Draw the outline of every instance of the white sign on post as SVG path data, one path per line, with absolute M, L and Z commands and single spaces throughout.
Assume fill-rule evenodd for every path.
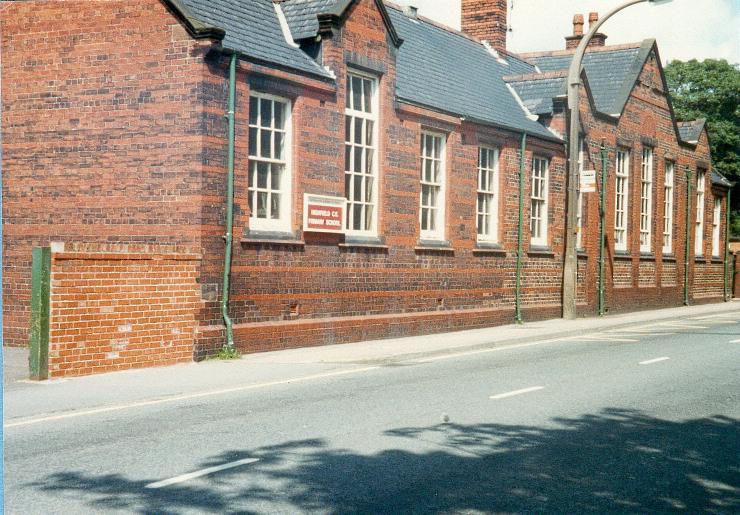
M 579 188 L 582 193 L 596 192 L 596 174 L 595 170 L 582 170 L 580 173 L 580 181 Z

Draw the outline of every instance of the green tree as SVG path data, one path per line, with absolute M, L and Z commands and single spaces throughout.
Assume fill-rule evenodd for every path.
M 738 153 L 740 146 L 740 68 L 736 65 L 731 65 L 725 60 L 707 59 L 701 62 L 693 60 L 687 62 L 672 61 L 664 68 L 676 116 L 680 120 L 693 120 L 699 118 L 706 118 L 714 168 L 730 180 L 737 183 L 732 193 L 733 233 L 740 236 L 740 157 Z

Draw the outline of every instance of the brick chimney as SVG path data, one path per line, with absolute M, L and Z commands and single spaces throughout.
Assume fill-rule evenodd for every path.
M 573 16 L 573 35 L 565 37 L 566 43 L 566 49 L 575 49 L 580 43 L 584 35 L 584 17 L 580 13 Z M 598 32 L 597 31 L 589 42 L 589 47 L 603 47 L 607 38 L 605 34 Z M 599 19 L 597 12 L 591 12 L 589 15 L 589 30 Z
M 494 49 L 501 50 L 506 50 L 507 26 L 507 0 L 461 0 L 461 28 L 464 33 L 477 39 L 487 41 Z

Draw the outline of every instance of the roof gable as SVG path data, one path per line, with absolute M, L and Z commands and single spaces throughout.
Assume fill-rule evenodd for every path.
M 359 0 L 284 0 L 281 5 L 294 40 L 300 40 L 314 37 L 326 27 L 342 23 L 351 5 Z M 383 20 L 389 35 L 394 46 L 398 47 L 402 44 L 402 40 L 399 36 L 394 25 L 382 0 L 373 0 Z

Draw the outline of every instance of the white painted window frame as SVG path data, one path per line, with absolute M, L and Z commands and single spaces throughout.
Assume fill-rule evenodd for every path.
M 478 155 L 478 174 L 476 208 L 476 222 L 477 238 L 478 242 L 498 243 L 498 214 L 499 192 L 499 165 L 500 153 L 499 148 L 492 146 L 480 145 Z M 483 166 L 483 152 L 487 153 L 487 160 L 488 166 Z M 491 156 L 494 160 L 491 167 Z M 484 199 L 483 206 L 480 199 Z M 483 219 L 483 227 L 480 225 Z
M 546 247 L 548 243 L 549 174 L 549 159 L 541 156 L 534 156 L 532 162 L 530 205 L 530 242 L 532 246 L 537 246 Z M 540 182 L 539 188 L 536 188 L 537 182 Z
M 712 257 L 720 257 L 720 237 L 721 215 L 721 206 L 722 202 L 720 197 L 714 197 L 712 233 Z
M 615 250 L 622 251 L 627 251 L 628 247 L 629 225 L 629 199 L 630 151 L 626 149 L 618 149 L 616 154 L 615 171 L 615 223 L 614 240 Z
M 256 126 L 251 122 L 252 112 L 248 118 L 249 126 L 249 138 L 252 139 L 252 129 L 256 129 L 257 139 L 255 143 L 257 152 L 253 154 L 248 144 L 248 199 L 254 209 L 250 209 L 249 230 L 259 231 L 292 232 L 292 207 L 293 203 L 292 186 L 292 103 L 290 99 L 270 94 L 252 91 L 250 95 L 250 111 L 252 97 L 257 99 L 261 110 L 262 100 L 271 101 L 272 117 L 270 128 L 258 126 L 262 115 Z M 252 169 L 254 163 L 263 163 L 283 165 L 284 167 L 278 188 L 271 188 L 271 169 L 268 175 L 266 187 L 262 188 L 252 179 L 257 176 Z M 283 145 L 284 150 L 283 159 L 261 157 L 261 134 L 268 129 L 273 135 L 270 139 L 271 143 L 271 154 L 274 156 L 274 133 L 279 132 L 284 134 Z M 270 209 L 271 204 L 270 200 L 273 192 L 279 192 L 280 198 L 279 218 L 275 219 L 269 217 L 263 218 L 256 216 L 257 197 L 258 193 L 267 193 L 267 208 Z M 283 106 L 283 129 L 275 128 L 275 107 L 279 104 Z
M 345 195 L 347 201 L 345 227 L 345 232 L 347 235 L 373 237 L 378 235 L 378 220 L 379 212 L 378 191 L 380 183 L 379 123 L 379 77 L 351 68 L 347 70 L 346 81 L 347 98 L 345 100 L 345 163 L 344 167 Z M 350 95 L 353 90 L 351 79 L 353 75 L 364 80 L 369 80 L 372 87 L 372 92 L 370 96 L 371 106 L 370 112 L 363 111 L 350 108 Z M 362 119 L 362 133 L 366 133 L 366 122 L 372 122 L 372 141 L 369 146 L 365 137 L 359 145 L 354 140 L 357 119 Z M 363 206 L 361 216 L 361 229 L 354 229 L 354 209 L 357 204 Z M 354 173 L 355 149 L 362 148 L 362 164 L 360 173 Z M 363 190 L 360 201 L 354 200 L 354 190 L 356 177 L 362 177 L 361 187 Z M 367 151 L 372 151 L 373 161 L 368 174 L 365 164 L 367 157 Z M 365 192 L 371 179 L 372 194 L 370 200 L 366 198 Z M 371 210 L 370 223 L 368 227 L 366 221 L 368 205 Z M 352 120 L 350 124 L 346 123 L 348 119 Z M 348 161 L 350 170 L 346 170 Z M 348 155 L 348 148 L 351 150 Z
M 654 152 L 652 147 L 643 147 L 642 151 L 641 168 L 641 186 L 640 209 L 640 251 L 644 253 L 648 253 L 652 252 L 652 235 L 653 183 L 653 164 Z
M 673 217 L 674 195 L 675 173 L 675 163 L 672 161 L 665 161 L 664 189 L 664 217 L 663 240 L 663 245 L 662 250 L 663 254 L 671 254 L 673 249 Z
M 445 210 L 446 204 L 446 134 L 427 130 L 423 130 L 421 134 L 420 151 L 420 195 L 419 206 L 420 240 L 435 240 L 444 241 L 445 237 L 446 214 Z M 426 181 L 424 174 L 426 163 L 430 160 L 439 163 L 439 182 Z M 439 141 L 440 147 L 439 158 L 433 155 L 427 155 L 426 138 L 431 137 Z M 430 204 L 425 205 L 423 195 L 424 186 L 438 189 L 435 206 Z M 434 229 L 423 229 L 423 215 L 425 209 L 431 209 L 434 216 Z
M 706 172 L 703 170 L 697 170 L 697 183 L 696 181 L 697 197 L 696 217 L 695 240 L 695 256 L 703 256 L 704 252 L 704 237 L 705 199 L 705 192 Z
M 579 182 L 577 204 L 576 224 L 577 232 L 576 245 L 577 249 L 583 249 L 583 205 L 584 195 L 580 187 L 580 178 L 585 168 L 585 153 L 584 148 L 585 144 L 585 140 L 580 140 L 579 145 L 578 167 L 579 173 Z

